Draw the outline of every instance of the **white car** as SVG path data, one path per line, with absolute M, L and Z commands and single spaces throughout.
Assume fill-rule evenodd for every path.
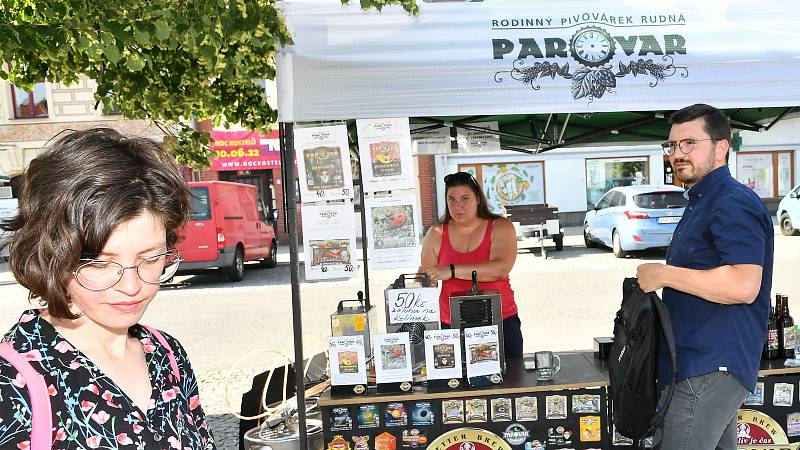
M 779 203 L 776 214 L 780 228 L 782 233 L 787 236 L 800 234 L 800 206 L 800 185 L 794 187 Z

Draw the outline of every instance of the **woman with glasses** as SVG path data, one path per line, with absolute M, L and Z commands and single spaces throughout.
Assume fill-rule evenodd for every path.
M 474 177 L 467 172 L 458 172 L 444 177 L 446 204 L 445 214 L 438 224 L 430 228 L 423 243 L 420 272 L 427 273 L 434 282 L 443 281 L 440 296 L 440 308 L 441 320 L 444 326 L 450 326 L 449 298 L 453 292 L 470 291 L 472 271 L 476 271 L 480 290 L 493 289 L 501 293 L 505 357 L 510 358 L 522 357 L 522 338 L 520 321 L 509 279 L 509 274 L 515 262 L 517 250 L 516 233 L 512 223 L 507 219 L 490 212 L 485 196 Z
M 52 413 L 51 446 L 58 449 L 97 448 L 171 448 L 212 449 L 216 447 L 199 401 L 198 386 L 184 350 L 174 338 L 138 324 L 161 284 L 175 274 L 181 258 L 173 247 L 189 210 L 189 191 L 178 165 L 152 140 L 126 137 L 110 129 L 93 129 L 66 134 L 31 162 L 27 170 L 17 215 L 0 226 L 9 233 L 10 267 L 17 281 L 30 291 L 29 298 L 38 300 L 42 308 L 25 311 L 4 338 L 45 380 Z M 31 445 L 32 401 L 23 375 L 5 359 L 0 359 L 0 447 L 26 449 Z

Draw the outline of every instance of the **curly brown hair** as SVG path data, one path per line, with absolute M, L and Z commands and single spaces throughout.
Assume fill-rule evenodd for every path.
M 38 299 L 53 317 L 68 319 L 78 318 L 70 310 L 71 302 L 67 290 L 67 282 L 82 258 L 93 258 L 99 255 L 114 229 L 120 224 L 149 212 L 162 220 L 166 230 L 167 246 L 172 247 L 177 242 L 179 229 L 188 218 L 190 193 L 182 172 L 175 160 L 165 152 L 160 144 L 150 139 L 124 136 L 111 128 L 94 128 L 82 131 L 74 131 L 58 139 L 31 162 L 24 175 L 17 216 L 0 223 L 0 227 L 11 234 L 3 245 L 10 248 L 9 265 L 17 281 L 29 290 L 29 299 Z

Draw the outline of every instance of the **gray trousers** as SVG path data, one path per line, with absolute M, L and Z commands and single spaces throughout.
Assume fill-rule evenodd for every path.
M 659 450 L 737 450 L 737 411 L 749 393 L 734 375 L 727 372 L 716 371 L 705 375 L 693 377 L 676 384 L 672 400 L 666 414 L 663 429 L 655 435 L 655 443 L 660 441 Z M 666 388 L 661 395 L 666 395 Z

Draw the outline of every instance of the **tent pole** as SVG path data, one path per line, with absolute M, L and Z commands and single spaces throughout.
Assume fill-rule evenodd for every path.
M 796 107 L 789 107 L 782 112 L 768 125 L 764 128 L 764 131 L 768 131 L 788 114 L 793 111 Z
M 360 177 L 359 181 L 360 189 L 361 212 L 360 215 L 362 239 L 362 251 L 364 275 L 364 288 L 365 310 L 368 310 L 371 304 L 371 300 L 369 286 L 368 246 L 366 220 L 365 196 L 363 180 L 364 174 L 361 166 L 360 155 L 357 161 Z
M 295 181 L 294 170 L 295 155 L 293 129 L 293 123 L 279 123 L 279 129 L 281 156 L 281 164 L 284 175 L 283 183 L 287 229 L 289 238 L 291 287 L 292 299 L 293 325 L 295 357 L 294 361 L 296 390 L 298 410 L 298 431 L 300 448 L 308 449 L 307 440 L 306 411 L 305 404 L 303 343 L 302 338 L 302 322 L 300 293 L 299 266 L 297 232 L 297 205 L 295 195 Z

